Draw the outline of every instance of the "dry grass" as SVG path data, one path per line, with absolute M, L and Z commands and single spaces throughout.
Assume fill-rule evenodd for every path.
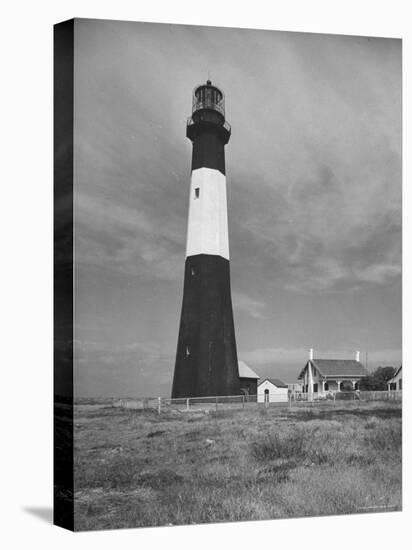
M 368 511 L 401 510 L 401 406 L 395 403 L 371 403 L 363 406 L 343 403 L 334 410 L 317 407 L 288 411 L 278 409 L 233 411 L 217 415 L 194 413 L 159 415 L 141 411 L 77 405 L 75 423 L 75 528 L 80 530 L 246 520 L 352 513 Z

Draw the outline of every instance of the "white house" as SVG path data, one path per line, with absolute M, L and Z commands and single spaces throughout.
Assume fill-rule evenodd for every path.
M 387 382 L 388 386 L 388 390 L 402 390 L 402 364 L 396 371 L 393 377 Z
M 359 352 L 356 352 L 356 359 L 314 359 L 312 348 L 309 352 L 309 360 L 299 374 L 298 379 L 302 381 L 303 387 L 303 392 L 308 394 L 308 399 L 312 401 L 313 397 L 324 395 L 328 392 L 352 391 L 359 389 L 359 382 L 369 374 L 365 367 L 359 362 Z
M 258 402 L 262 403 L 267 402 L 288 402 L 288 386 L 279 379 L 267 378 L 258 384 L 257 392 L 257 398 Z

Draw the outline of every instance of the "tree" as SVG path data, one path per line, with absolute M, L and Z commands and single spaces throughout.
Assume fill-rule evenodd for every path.
M 379 366 L 375 371 L 368 376 L 364 378 L 360 381 L 359 388 L 360 390 L 369 391 L 380 391 L 387 390 L 387 381 L 394 376 L 396 370 L 395 367 L 389 366 Z

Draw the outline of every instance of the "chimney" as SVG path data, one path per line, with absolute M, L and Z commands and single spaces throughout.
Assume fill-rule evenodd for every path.
M 360 351 L 356 351 L 356 361 L 359 362 L 360 360 Z
M 309 351 L 309 360 L 313 360 L 313 356 L 314 352 L 313 348 L 310 348 Z

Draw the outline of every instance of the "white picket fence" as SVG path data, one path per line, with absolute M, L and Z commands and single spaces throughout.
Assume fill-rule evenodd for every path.
M 181 413 L 199 411 L 205 412 L 232 409 L 247 409 L 259 407 L 267 408 L 275 406 L 288 408 L 312 405 L 333 405 L 347 401 L 363 402 L 370 401 L 402 401 L 402 391 L 390 391 L 371 391 L 339 392 L 324 394 L 313 394 L 311 401 L 308 393 L 289 393 L 287 401 L 258 403 L 256 395 L 220 396 L 177 398 L 151 397 L 141 398 L 129 398 L 114 400 L 113 406 L 127 409 L 150 410 L 155 410 L 159 413 L 170 411 L 175 411 Z
M 309 393 L 299 392 L 294 392 L 289 395 L 289 399 L 296 402 L 313 400 L 311 401 L 338 400 L 358 400 L 362 401 L 397 400 L 402 400 L 402 390 L 364 391 L 357 390 L 356 391 L 340 392 L 327 391 L 323 393 L 313 393 L 311 399 Z

